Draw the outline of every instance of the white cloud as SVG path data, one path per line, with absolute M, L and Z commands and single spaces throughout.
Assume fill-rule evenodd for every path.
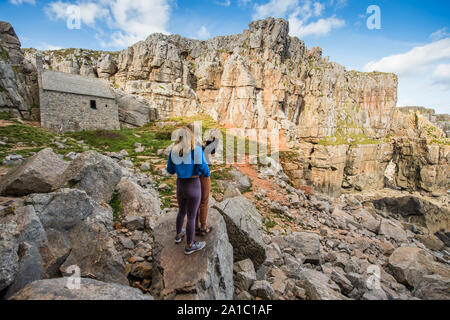
M 449 112 L 450 90 L 450 38 L 446 38 L 426 45 L 415 47 L 409 51 L 404 53 L 386 57 L 377 61 L 370 62 L 363 67 L 364 71 L 371 71 L 394 72 L 399 76 L 399 86 L 398 88 L 399 106 L 410 105 L 423 106 L 435 108 L 439 112 Z
M 27 3 L 33 5 L 37 4 L 36 3 L 35 0 L 9 0 L 10 3 L 14 5 L 22 5 L 23 3 Z
M 447 32 L 447 28 L 445 27 L 443 28 L 438 30 L 430 35 L 430 39 L 433 41 L 441 40 L 441 39 L 445 38 L 450 37 L 450 33 Z
M 197 38 L 203 40 L 207 39 L 209 38 L 211 34 L 210 34 L 205 26 L 202 26 L 199 30 L 197 34 Z
M 262 5 L 255 5 L 255 11 L 253 14 L 253 19 L 261 19 L 265 18 L 269 16 L 280 17 L 285 17 L 289 11 L 293 10 L 299 6 L 299 0 L 271 0 L 267 3 Z
M 50 44 L 46 43 L 42 43 L 41 45 L 36 48 L 39 50 L 46 50 L 44 51 L 51 50 L 59 50 L 63 48 L 60 46 Z
M 256 5 L 253 18 L 258 19 L 265 18 L 269 16 L 288 18 L 290 25 L 290 35 L 301 38 L 312 35 L 325 35 L 331 32 L 332 29 L 339 28 L 345 26 L 345 21 L 338 18 L 334 15 L 330 17 L 323 17 L 325 9 L 325 4 L 319 1 L 305 0 L 271 0 L 267 3 L 262 5 Z M 336 5 L 332 0 L 329 5 Z
M 216 1 L 216 4 L 223 6 L 225 6 L 229 7 L 231 4 L 231 0 L 226 0 L 222 1 Z
M 291 31 L 291 34 L 296 36 L 300 38 L 305 37 L 311 35 L 327 35 L 332 29 L 339 28 L 345 26 L 345 21 L 338 19 L 334 16 L 329 18 L 323 19 L 319 19 L 318 21 L 309 23 L 310 24 L 304 24 L 302 20 L 292 17 L 289 19 Z
M 241 7 L 245 7 L 249 5 L 250 3 L 251 5 L 252 0 L 238 0 L 238 6 Z
M 377 61 L 373 61 L 364 66 L 364 70 L 369 72 L 371 71 L 392 72 L 397 74 L 400 76 L 411 76 L 430 71 L 430 67 L 433 67 L 435 64 L 445 60 L 450 59 L 450 38 L 446 38 L 423 46 L 416 47 L 405 53 L 389 56 Z
M 434 83 L 439 84 L 443 84 L 447 87 L 450 88 L 450 64 L 439 64 L 435 69 L 432 75 L 432 77 L 434 81 Z
M 102 46 L 125 47 L 131 45 L 145 38 L 152 33 L 161 33 L 168 34 L 166 28 L 169 21 L 171 9 L 169 3 L 170 0 L 104 0 L 95 1 L 91 0 L 78 0 L 74 2 L 62 1 L 59 0 L 48 5 L 45 10 L 48 16 L 54 20 L 66 20 L 69 16 L 67 9 L 70 5 L 76 5 L 80 7 L 82 26 L 86 25 L 97 30 L 98 34 L 95 37 L 100 38 Z M 105 31 L 102 29 L 106 27 L 111 33 L 108 40 L 104 38 Z

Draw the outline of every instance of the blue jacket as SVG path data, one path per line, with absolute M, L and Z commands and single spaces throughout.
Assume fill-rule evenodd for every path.
M 194 176 L 201 175 L 205 177 L 210 177 L 210 172 L 202 149 L 200 146 L 196 146 L 194 151 L 191 151 L 190 155 L 187 155 L 181 158 L 181 163 L 175 165 L 171 150 L 168 161 L 167 170 L 172 175 L 176 173 L 178 177 L 182 179 L 187 178 Z M 197 160 L 197 164 L 195 163 Z

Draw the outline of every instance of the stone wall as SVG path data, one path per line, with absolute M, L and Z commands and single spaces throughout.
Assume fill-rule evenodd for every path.
M 41 113 L 41 122 L 43 127 L 51 130 L 64 132 L 69 131 L 91 130 L 100 129 L 107 129 L 116 130 L 120 129 L 118 110 L 117 104 L 114 99 L 109 99 L 79 95 L 68 93 L 63 93 L 43 90 L 40 97 L 41 103 L 40 109 Z M 90 100 L 96 100 L 96 110 L 91 109 L 90 104 Z

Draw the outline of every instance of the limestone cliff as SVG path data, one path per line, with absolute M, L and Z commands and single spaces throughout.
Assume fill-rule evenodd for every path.
M 14 117 L 29 119 L 39 119 L 39 109 L 37 81 L 37 74 L 35 69 L 28 61 L 24 59 L 24 55 L 21 49 L 21 44 L 13 28 L 9 23 L 0 21 L 0 112 L 8 112 Z
M 286 20 L 270 18 L 253 22 L 241 34 L 219 37 L 204 41 L 187 39 L 178 35 L 153 34 L 123 51 L 113 53 L 76 49 L 43 52 L 46 68 L 88 76 L 108 78 L 115 88 L 129 94 L 141 96 L 147 102 L 122 109 L 122 126 L 141 126 L 148 119 L 187 116 L 205 112 L 226 127 L 281 129 L 290 153 L 283 155 L 285 169 L 296 186 L 311 185 L 321 191 L 336 195 L 348 191 L 383 188 L 388 181 L 391 187 L 442 194 L 449 188 L 448 169 L 448 143 L 441 129 L 436 127 L 424 116 L 397 108 L 397 75 L 376 72 L 370 73 L 350 71 L 322 56 L 322 50 L 316 47 L 309 50 L 299 38 L 289 36 L 289 24 Z M 32 57 L 36 51 L 27 49 L 27 56 Z M 385 177 L 385 170 L 391 171 L 390 177 Z

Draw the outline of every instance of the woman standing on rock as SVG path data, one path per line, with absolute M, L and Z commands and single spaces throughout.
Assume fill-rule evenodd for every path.
M 209 176 L 200 175 L 201 191 L 201 200 L 196 220 L 196 227 L 195 231 L 196 235 L 204 237 L 211 233 L 214 227 L 207 226 L 207 222 L 209 207 L 209 201 L 211 184 Z M 201 127 L 199 130 L 195 130 L 195 123 L 192 123 L 187 126 L 193 132 L 197 132 L 200 137 L 195 137 L 197 144 L 202 146 L 202 149 L 205 154 L 206 163 L 210 163 L 209 158 L 210 153 L 211 154 L 215 155 L 217 146 L 219 142 L 217 129 L 212 130 L 208 139 L 202 144 L 201 133 Z
M 211 184 L 210 177 L 200 176 L 201 188 L 202 193 L 200 205 L 196 221 L 196 234 L 203 237 L 204 237 L 213 231 L 213 227 L 207 226 L 207 222 L 209 207 L 209 201 Z M 217 146 L 219 142 L 217 135 L 217 128 L 211 132 L 210 137 L 202 146 L 203 151 L 206 153 L 205 158 L 209 164 L 209 154 L 215 154 Z
M 187 128 L 182 128 L 174 133 L 176 138 L 176 142 L 170 153 L 167 168 L 168 173 L 173 174 L 177 174 L 177 197 L 179 208 L 176 224 L 177 234 L 175 238 L 175 243 L 180 243 L 185 235 L 187 236 L 187 245 L 185 249 L 185 254 L 189 255 L 204 248 L 207 243 L 194 241 L 194 237 L 196 222 L 196 218 L 201 199 L 201 190 L 200 175 L 204 177 L 210 177 L 210 172 L 201 146 L 196 146 L 193 132 Z M 187 214 L 187 222 L 186 231 L 181 230 L 184 224 L 184 219 Z

